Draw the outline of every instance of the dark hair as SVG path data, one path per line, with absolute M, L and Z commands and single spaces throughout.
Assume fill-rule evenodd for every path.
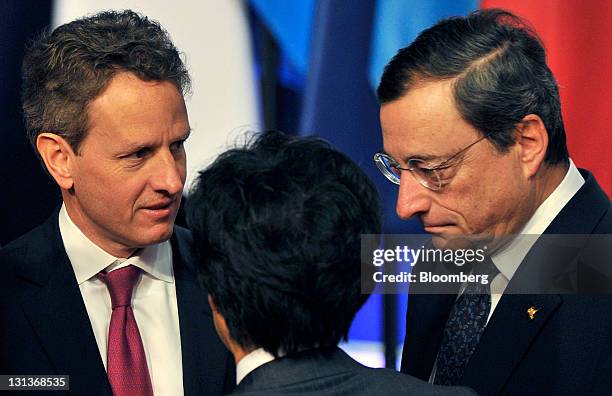
M 187 70 L 167 33 L 158 23 L 127 9 L 121 12 L 107 11 L 62 25 L 50 33 L 46 31 L 28 47 L 22 66 L 22 103 L 28 137 L 34 146 L 38 135 L 42 132 L 52 132 L 64 137 L 76 153 L 88 130 L 87 105 L 101 93 L 111 79 L 119 72 L 132 72 L 142 80 L 171 81 L 184 95 L 189 89 L 190 80 Z
M 346 337 L 354 316 L 368 297 L 360 292 L 360 235 L 380 233 L 380 205 L 374 185 L 358 166 L 321 139 L 290 137 L 279 132 L 265 132 L 245 147 L 233 149 L 220 155 L 212 165 L 200 173 L 188 201 L 188 222 L 194 234 L 194 249 L 199 273 L 214 302 L 227 324 L 231 338 L 243 347 L 261 347 L 276 356 L 279 351 L 290 354 L 306 348 L 333 346 Z
M 385 68 L 377 92 L 379 103 L 384 104 L 398 99 L 414 86 L 420 83 L 448 79 L 453 79 L 454 99 L 459 112 L 465 120 L 484 134 L 489 134 L 488 139 L 502 152 L 515 143 L 515 128 L 527 114 L 535 114 L 541 117 L 548 132 L 549 142 L 545 160 L 548 164 L 568 163 L 568 153 L 557 84 L 551 71 L 547 66 L 545 51 L 539 38 L 527 22 L 506 11 L 498 9 L 477 10 L 466 17 L 454 17 L 444 20 L 425 30 L 407 47 L 400 50 Z

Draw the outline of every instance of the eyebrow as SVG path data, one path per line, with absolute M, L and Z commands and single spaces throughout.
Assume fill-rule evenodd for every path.
M 191 127 L 185 131 L 179 138 L 174 140 L 174 141 L 181 140 L 185 140 L 189 138 L 192 132 L 192 128 Z
M 452 156 L 452 154 L 446 155 L 421 154 L 417 155 L 405 156 L 402 161 L 406 163 L 411 159 L 418 159 L 426 161 L 429 161 L 444 160 Z M 393 158 L 390 154 L 383 149 L 382 148 L 379 152 L 390 156 Z
M 193 130 L 190 126 L 183 134 L 184 137 L 186 138 L 190 136 Z
M 126 144 L 126 146 L 121 149 L 121 155 L 132 153 L 139 150 L 151 147 L 151 145 L 147 143 L 141 143 L 131 142 Z M 192 130 L 193 129 L 189 128 L 177 138 L 172 140 L 172 142 L 175 142 L 188 139 L 191 134 Z

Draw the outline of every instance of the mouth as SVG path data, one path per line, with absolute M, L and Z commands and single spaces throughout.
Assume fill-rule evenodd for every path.
M 449 227 L 451 227 L 454 225 L 449 223 L 450 224 L 423 224 L 423 228 L 427 233 L 434 234 L 441 234 L 449 231 Z
M 171 215 L 173 211 L 175 205 L 176 199 L 171 199 L 167 198 L 169 199 L 164 199 L 143 207 L 141 209 L 146 215 L 155 219 L 162 219 L 167 217 Z

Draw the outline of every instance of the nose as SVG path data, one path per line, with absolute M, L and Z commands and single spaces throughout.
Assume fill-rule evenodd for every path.
M 428 212 L 431 206 L 431 191 L 429 190 L 418 182 L 409 171 L 402 171 L 397 201 L 396 212 L 401 219 L 406 220 L 414 216 Z
M 171 195 L 175 195 L 180 194 L 183 190 L 186 172 L 186 165 L 183 158 L 177 158 L 171 153 L 159 153 L 157 160 L 157 165 L 153 171 L 151 178 L 151 186 L 155 191 Z

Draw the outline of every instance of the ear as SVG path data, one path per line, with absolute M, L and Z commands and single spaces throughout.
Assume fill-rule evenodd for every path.
M 218 310 L 216 305 L 213 300 L 212 296 L 208 293 L 208 302 L 211 308 L 213 316 L 213 323 L 217 333 L 224 344 L 228 349 L 232 350 L 232 342 L 229 336 L 229 331 L 226 324 L 225 320 Z
M 229 331 L 226 323 L 224 317 L 220 314 L 214 301 L 211 295 L 208 293 L 208 302 L 211 308 L 213 316 L 213 320 L 215 328 L 218 334 L 225 344 L 227 345 L 227 341 L 229 338 Z
M 208 302 L 210 306 L 213 313 L 217 313 L 218 315 L 218 310 L 215 303 L 214 302 L 211 295 L 209 293 L 208 296 Z
M 71 170 L 75 154 L 69 144 L 60 136 L 53 133 L 43 132 L 37 136 L 36 145 L 38 151 L 49 173 L 55 180 L 61 189 L 68 190 L 73 187 L 73 180 Z
M 213 322 L 217 333 L 223 343 L 233 355 L 236 363 L 237 363 L 250 352 L 257 348 L 244 348 L 232 339 L 225 319 L 219 312 L 215 303 L 211 295 L 208 293 L 208 302 L 211 308 L 213 315 Z
M 538 115 L 532 114 L 528 114 L 523 118 L 518 127 L 517 134 L 517 139 L 520 149 L 520 159 L 524 174 L 529 178 L 533 177 L 538 171 L 542 165 L 547 152 L 548 142 L 548 134 L 545 126 L 542 120 Z

